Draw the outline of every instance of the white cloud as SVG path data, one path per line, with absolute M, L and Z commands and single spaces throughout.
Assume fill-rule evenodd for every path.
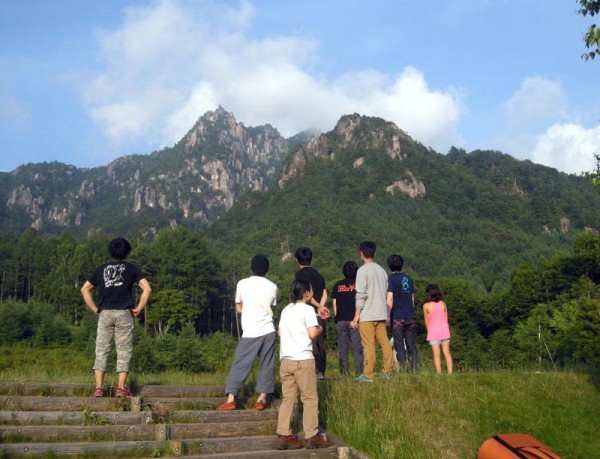
M 549 128 L 539 139 L 532 152 L 531 161 L 553 167 L 561 171 L 578 174 L 584 172 L 591 172 L 595 167 L 595 159 L 594 154 L 600 154 L 600 125 L 592 129 L 587 129 L 575 124 L 558 124 Z
M 238 9 L 225 8 L 213 3 L 178 0 L 159 0 L 146 7 L 127 9 L 124 24 L 117 30 L 100 32 L 98 38 L 105 70 L 87 84 L 83 95 L 86 108 L 93 120 L 101 125 L 106 135 L 115 142 L 144 141 L 156 148 L 172 144 L 179 140 L 202 114 L 221 105 L 247 125 L 271 124 L 287 137 L 307 128 L 332 129 L 341 115 L 355 112 L 384 118 L 394 122 L 417 140 L 444 152 L 451 144 L 461 144 L 456 128 L 461 111 L 460 99 L 455 93 L 430 90 L 423 74 L 411 66 L 393 78 L 372 70 L 351 73 L 330 82 L 310 73 L 309 68 L 318 68 L 319 44 L 309 37 L 287 36 L 256 38 L 251 34 L 253 6 L 244 1 Z
M 530 77 L 523 80 L 519 89 L 511 97 L 506 104 L 505 108 L 507 118 L 511 127 L 518 130 L 534 128 L 540 124 L 556 118 L 565 118 L 567 113 L 567 98 L 559 81 L 538 77 Z
M 600 127 L 587 129 L 574 121 L 577 117 L 571 114 L 569 108 L 569 101 L 559 81 L 538 77 L 530 77 L 523 80 L 519 88 L 504 105 L 507 124 L 507 129 L 500 143 L 504 149 L 517 157 L 555 168 L 563 172 L 577 174 L 595 169 L 595 154 L 600 154 Z
M 19 100 L 15 93 L 11 89 L 9 83 L 4 78 L 0 76 L 0 121 L 8 127 L 20 129 L 24 128 L 30 123 L 30 112 L 26 104 Z

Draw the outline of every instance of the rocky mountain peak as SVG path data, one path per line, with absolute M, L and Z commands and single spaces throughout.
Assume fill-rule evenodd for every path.
M 413 142 L 412 138 L 393 123 L 376 117 L 370 117 L 356 114 L 342 116 L 333 130 L 327 134 L 317 134 L 304 149 L 297 149 L 278 183 L 281 188 L 292 178 L 303 174 L 306 163 L 311 157 L 334 159 L 336 151 L 347 148 L 371 150 L 376 149 L 382 150 L 392 158 L 402 159 L 401 143 Z M 359 158 L 356 163 L 357 167 L 364 164 L 364 158 Z

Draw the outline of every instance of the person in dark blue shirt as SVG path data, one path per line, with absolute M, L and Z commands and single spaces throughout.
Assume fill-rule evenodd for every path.
M 400 255 L 393 254 L 388 257 L 387 264 L 392 273 L 388 278 L 387 299 L 388 310 L 390 310 L 390 322 L 394 344 L 394 349 L 399 365 L 405 370 L 407 363 L 407 357 L 410 358 L 410 369 L 416 372 L 419 368 L 420 363 L 419 356 L 416 344 L 416 336 L 417 328 L 415 320 L 414 293 L 414 284 L 412 278 L 402 271 L 404 260 Z

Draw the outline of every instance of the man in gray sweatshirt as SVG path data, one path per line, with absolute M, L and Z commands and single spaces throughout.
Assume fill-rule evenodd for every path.
M 376 250 L 376 244 L 371 241 L 362 241 L 360 245 L 360 258 L 363 264 L 358 270 L 356 280 L 356 314 L 350 326 L 359 330 L 363 347 L 364 363 L 363 374 L 356 378 L 356 382 L 372 382 L 375 377 L 375 369 L 376 355 L 375 342 L 379 344 L 383 358 L 383 369 L 380 377 L 391 378 L 393 366 L 393 355 L 391 345 L 387 333 L 387 325 L 389 321 L 389 311 L 386 301 L 388 276 L 385 270 L 374 261 Z

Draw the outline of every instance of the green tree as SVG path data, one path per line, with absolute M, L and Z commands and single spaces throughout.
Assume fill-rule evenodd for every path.
M 7 300 L 0 304 L 0 324 L 3 324 L 0 328 L 0 345 L 12 344 L 30 338 L 33 334 L 34 326 L 28 305 L 22 302 L 11 300 Z
M 591 24 L 588 28 L 584 36 L 585 47 L 592 50 L 581 55 L 585 60 L 594 59 L 596 55 L 600 54 L 600 28 L 598 28 L 596 24 Z M 600 0 L 578 0 L 578 3 L 582 6 L 578 9 L 578 13 L 584 16 L 588 16 L 592 17 L 600 13 Z
M 186 300 L 185 293 L 181 290 L 169 288 L 158 291 L 153 295 L 152 302 L 147 308 L 146 317 L 146 323 L 153 328 L 160 337 L 170 331 L 177 333 L 181 331 L 186 323 L 195 321 L 200 311 Z
M 69 235 L 63 235 L 54 241 L 54 248 L 50 256 L 50 270 L 45 277 L 43 284 L 38 290 L 42 293 L 42 299 L 49 301 L 58 312 L 71 324 L 77 324 L 81 319 L 84 308 L 79 290 L 82 284 L 82 279 L 91 274 L 91 269 L 88 265 L 91 255 L 86 242 L 79 242 Z
M 591 365 L 600 366 L 600 299 L 581 298 L 575 301 L 577 308 L 574 327 L 574 343 L 575 347 L 574 356 L 576 360 L 584 362 Z

